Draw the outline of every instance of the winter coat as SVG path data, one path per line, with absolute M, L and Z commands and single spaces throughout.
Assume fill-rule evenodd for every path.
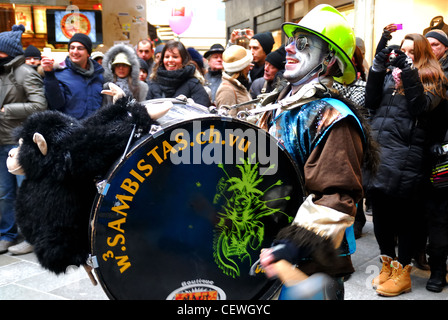
M 227 106 L 231 106 L 242 103 L 252 100 L 250 95 L 248 91 L 244 85 L 239 81 L 230 77 L 227 73 L 223 73 L 222 82 L 218 89 L 216 93 L 215 102 L 217 107 Z M 230 110 L 229 115 L 234 116 L 241 110 L 250 109 L 250 105 Z
M 129 79 L 128 84 L 130 92 L 126 92 L 125 88 L 122 87 L 128 95 L 131 94 L 133 98 L 140 102 L 146 99 L 147 94 L 148 90 L 148 83 L 139 80 L 140 65 L 139 64 L 138 57 L 133 49 L 128 46 L 121 44 L 119 44 L 114 46 L 107 51 L 104 56 L 102 65 L 104 69 L 103 78 L 104 76 L 104 89 L 109 89 L 108 83 L 111 82 L 121 87 L 120 82 L 117 82 L 116 76 L 114 74 L 112 68 L 112 63 L 114 60 L 116 55 L 120 53 L 124 53 L 127 57 L 132 66 L 130 74 L 127 79 Z M 112 97 L 105 95 L 104 97 L 103 104 L 110 104 L 112 101 Z
M 195 103 L 208 107 L 210 106 L 210 99 L 205 89 L 198 79 L 194 76 L 195 68 L 193 65 L 188 65 L 178 70 L 168 71 L 161 65 L 157 70 L 156 77 L 150 81 L 149 88 L 147 96 L 147 100 L 162 98 L 174 98 L 183 95 L 194 100 Z
M 103 88 L 103 67 L 94 60 L 89 59 L 90 70 L 94 73 L 87 77 L 81 74 L 73 65 L 69 57 L 67 57 L 64 64 L 53 70 L 45 73 L 44 81 L 45 89 L 45 94 L 49 105 L 49 109 L 60 111 L 79 119 L 85 118 L 93 113 L 101 107 L 103 98 L 101 92 Z
M 205 75 L 204 77 L 206 81 L 206 85 L 211 89 L 211 100 L 213 104 L 216 96 L 216 92 L 220 85 L 222 81 L 222 74 L 223 72 L 221 70 L 217 71 L 213 71 L 209 70 Z
M 16 57 L 11 61 L 3 66 L 4 70 L 0 71 L 0 108 L 4 108 L 4 112 L 0 112 L 0 145 L 12 145 L 17 143 L 11 135 L 14 128 L 18 127 L 29 115 L 35 112 L 47 109 L 47 103 L 44 93 L 42 77 L 32 68 L 25 64 L 25 57 L 22 55 Z
M 404 94 L 396 93 L 395 84 L 391 72 L 376 72 L 371 67 L 366 87 L 366 106 L 372 112 L 371 123 L 373 136 L 380 146 L 380 162 L 376 176 L 372 176 L 369 172 L 365 172 L 363 184 L 368 193 L 377 190 L 387 194 L 402 197 L 409 197 L 420 191 L 421 184 L 425 176 L 423 168 L 425 151 L 427 145 L 428 117 L 431 111 L 439 105 L 441 98 L 429 92 L 425 92 L 416 69 L 405 68 L 402 72 L 401 77 L 404 89 Z

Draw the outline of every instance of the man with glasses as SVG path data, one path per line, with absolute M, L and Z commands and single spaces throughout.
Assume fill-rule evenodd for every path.
M 354 251 L 355 242 L 352 227 L 356 210 L 356 205 L 363 195 L 361 166 L 371 164 L 365 160 L 375 159 L 375 154 L 362 118 L 349 101 L 342 100 L 332 87 L 333 80 L 348 85 L 356 80 L 356 71 L 351 59 L 355 49 L 355 36 L 345 18 L 334 8 L 328 5 L 319 5 L 307 14 L 298 24 L 285 22 L 282 26 L 283 31 L 289 39 L 286 46 L 286 62 L 284 76 L 290 83 L 280 94 L 277 102 L 263 115 L 261 123 L 286 149 L 295 161 L 304 180 L 304 188 L 308 196 L 300 207 L 292 224 L 279 232 L 276 243 L 283 245 L 263 250 L 260 261 L 268 276 L 275 275 L 288 282 L 279 268 L 286 260 L 293 265 L 297 265 L 302 275 L 308 276 L 321 272 L 328 274 L 333 278 L 329 286 L 338 299 L 343 299 L 344 295 L 343 279 L 354 271 L 350 256 Z
M 24 52 L 25 59 L 25 63 L 30 66 L 35 70 L 43 77 L 44 75 L 43 68 L 42 70 L 41 63 L 41 52 L 35 46 L 31 45 L 29 45 Z
M 78 119 L 86 118 L 102 106 L 102 97 L 101 92 L 103 85 L 103 67 L 89 57 L 92 51 L 92 43 L 90 38 L 86 35 L 77 32 L 70 40 L 68 44 L 68 56 L 59 68 L 54 68 L 54 61 L 51 57 L 43 56 L 41 64 L 45 72 L 44 84 L 45 86 L 45 92 L 50 109 L 57 110 L 68 114 Z

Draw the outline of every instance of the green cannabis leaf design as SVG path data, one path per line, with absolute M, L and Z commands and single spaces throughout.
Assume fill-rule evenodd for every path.
M 279 209 L 271 208 L 266 205 L 270 201 L 275 201 L 280 199 L 289 200 L 289 196 L 268 201 L 262 200 L 263 195 L 269 190 L 276 186 L 283 185 L 282 181 L 278 180 L 264 191 L 258 189 L 259 184 L 265 179 L 259 175 L 259 163 L 251 164 L 255 159 L 255 154 L 252 154 L 251 158 L 246 160 L 240 159 L 243 165 L 236 165 L 242 175 L 239 177 L 230 177 L 226 171 L 223 164 L 218 165 L 224 172 L 226 176 L 220 179 L 217 186 L 217 192 L 214 199 L 215 204 L 219 202 L 222 197 L 226 202 L 218 213 L 219 222 L 215 225 L 213 245 L 215 262 L 218 266 L 225 274 L 234 278 L 240 275 L 240 270 L 237 261 L 243 262 L 247 259 L 250 266 L 252 264 L 250 250 L 258 250 L 262 244 L 265 235 L 264 226 L 260 218 L 279 212 L 288 217 L 288 222 L 291 222 L 293 218 L 287 215 Z M 275 163 L 268 168 L 268 170 L 275 168 Z

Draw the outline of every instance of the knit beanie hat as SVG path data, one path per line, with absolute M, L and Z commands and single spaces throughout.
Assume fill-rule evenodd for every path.
M 251 51 L 247 50 L 243 47 L 238 45 L 232 45 L 226 49 L 223 54 L 223 66 L 225 71 L 231 73 L 240 71 L 246 68 L 251 63 L 253 59 Z
M 189 53 L 193 61 L 195 61 L 200 68 L 203 69 L 204 67 L 203 56 L 195 49 L 191 47 L 187 48 L 187 50 Z
M 253 36 L 252 39 L 254 39 L 258 40 L 258 41 L 266 54 L 269 54 L 271 51 L 275 42 L 275 41 L 271 33 L 269 32 L 263 32 L 265 33 L 260 33 Z
M 149 71 L 149 67 L 147 63 L 142 59 L 138 57 L 139 65 L 140 65 L 140 69 L 142 69 L 146 71 L 147 74 Z
M 90 38 L 86 35 L 81 33 L 75 33 L 69 41 L 68 45 L 70 48 L 71 43 L 74 42 L 78 42 L 84 45 L 89 54 L 89 56 L 92 52 L 92 42 Z
M 438 30 L 433 30 L 425 34 L 425 36 L 426 38 L 431 37 L 436 39 L 441 42 L 444 46 L 448 47 L 448 37 L 446 33 L 444 31 L 440 30 L 436 29 Z
M 281 46 L 281 47 L 274 51 L 268 54 L 265 60 L 266 61 L 270 63 L 275 67 L 280 70 L 281 70 L 285 69 L 286 59 L 286 52 L 284 46 Z
M 29 45 L 24 52 L 24 56 L 26 57 L 41 58 L 41 52 L 35 46 L 31 45 Z
M 24 53 L 21 41 L 22 34 L 25 30 L 25 27 L 22 25 L 12 25 L 12 31 L 9 31 L 0 33 L 0 51 L 6 53 L 9 57 L 14 57 L 25 54 Z

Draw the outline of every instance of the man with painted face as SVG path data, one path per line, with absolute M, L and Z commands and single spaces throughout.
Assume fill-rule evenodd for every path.
M 319 5 L 307 14 L 298 24 L 284 23 L 282 27 L 284 32 L 289 39 L 286 48 L 286 62 L 284 77 L 291 83 L 280 94 L 276 104 L 272 105 L 271 110 L 264 113 L 260 122 L 288 151 L 296 163 L 302 176 L 307 197 L 300 207 L 292 224 L 280 231 L 272 248 L 263 250 L 260 256 L 260 262 L 268 276 L 277 276 L 286 281 L 281 264 L 286 260 L 293 265 L 297 265 L 300 273 L 306 277 L 319 273 L 324 273 L 332 277 L 331 288 L 337 299 L 343 299 L 343 278 L 354 271 L 350 257 L 355 248 L 352 226 L 356 212 L 356 205 L 363 195 L 361 169 L 362 164 L 370 167 L 375 156 L 372 145 L 362 117 L 350 102 L 340 97 L 332 87 L 333 80 L 348 85 L 356 80 L 356 70 L 351 60 L 355 47 L 355 37 L 351 28 L 343 16 L 334 8 L 328 5 Z

